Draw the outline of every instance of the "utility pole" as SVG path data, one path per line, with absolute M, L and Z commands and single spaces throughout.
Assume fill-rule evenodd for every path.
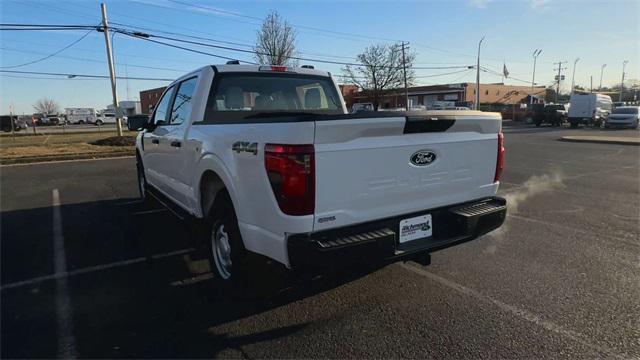
M 590 92 L 593 93 L 593 77 L 591 74 L 590 79 Z
M 403 73 L 404 81 L 405 101 L 405 107 L 408 112 L 409 109 L 408 86 L 407 82 L 406 67 L 405 46 L 409 44 L 404 42 L 403 40 L 401 44 L 402 50 L 402 55 Z
M 116 87 L 116 79 L 114 63 L 111 45 L 108 28 L 108 23 L 105 3 L 101 3 L 102 22 L 105 39 L 105 43 L 108 61 L 113 101 L 114 110 L 116 118 L 117 132 L 118 137 L 123 135 L 122 128 L 121 117 L 120 119 L 118 99 Z
M 571 89 L 571 94 L 575 93 L 574 92 L 575 82 L 575 74 L 577 62 L 581 59 L 580 58 L 576 58 L 574 62 L 572 78 Z
M 476 77 L 476 93 L 475 110 L 479 110 L 480 100 L 480 55 L 481 45 L 485 37 L 483 36 L 479 42 L 478 47 L 477 63 L 476 70 L 477 70 Z
M 623 63 L 622 80 L 621 79 L 620 89 L 619 102 L 622 102 L 624 86 L 625 71 L 626 65 L 629 61 L 628 60 L 624 60 Z
M 556 83 L 557 81 L 556 88 L 555 103 L 558 103 L 558 99 L 560 90 L 560 86 L 562 78 L 561 71 L 566 69 L 566 67 L 562 68 L 562 64 L 567 62 L 565 61 L 559 61 L 558 63 L 554 63 L 554 65 L 558 65 L 557 69 L 558 73 L 556 77 Z
M 602 85 L 603 73 L 604 69 L 606 66 L 606 64 L 603 64 L 601 67 L 600 81 L 599 88 L 597 89 L 601 90 L 602 89 Z
M 536 64 L 537 58 L 540 54 L 542 50 L 540 49 L 536 49 L 533 53 L 534 64 L 533 65 L 533 72 L 531 88 L 530 103 L 531 104 L 533 104 L 533 95 L 535 91 L 534 89 L 535 83 L 535 78 Z

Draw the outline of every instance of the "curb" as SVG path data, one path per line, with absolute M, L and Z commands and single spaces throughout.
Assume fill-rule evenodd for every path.
M 12 158 L 7 159 L 5 158 L 0 159 L 0 165 L 4 165 L 27 164 L 34 163 L 53 162 L 62 161 L 85 160 L 113 158 L 134 156 L 136 151 L 132 150 L 127 151 L 122 151 L 102 153 L 76 153 L 55 155 L 35 156 Z
M 636 146 L 640 146 L 640 139 L 628 139 L 620 138 L 622 139 L 608 138 L 585 137 L 573 136 L 564 136 L 559 139 L 560 141 L 573 142 L 593 143 L 608 144 L 627 145 Z

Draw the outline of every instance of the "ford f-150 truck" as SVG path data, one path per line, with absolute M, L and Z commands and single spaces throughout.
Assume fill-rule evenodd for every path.
M 203 239 L 207 244 L 212 272 L 220 283 L 231 283 L 252 266 L 247 258 L 260 254 L 293 269 L 334 265 L 342 261 L 392 262 L 402 260 L 415 260 L 426 264 L 431 252 L 476 238 L 501 226 L 506 216 L 506 200 L 495 196 L 505 159 L 500 114 L 472 111 L 370 112 L 348 114 L 338 87 L 329 73 L 307 67 L 297 68 L 227 64 L 203 67 L 180 78 L 168 86 L 147 122 L 132 120 L 128 125 L 131 130 L 140 130 L 136 143 L 137 166 L 140 192 L 143 198 L 149 194 L 161 197 L 174 207 L 206 224 Z

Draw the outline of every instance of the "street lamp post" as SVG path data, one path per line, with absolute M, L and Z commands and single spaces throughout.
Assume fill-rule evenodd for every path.
M 475 110 L 479 110 L 480 100 L 480 53 L 481 45 L 484 39 L 484 35 L 479 42 L 478 47 L 477 66 L 476 71 L 477 69 L 476 80 L 476 99 Z
M 620 89 L 619 102 L 622 102 L 624 85 L 625 71 L 626 66 L 629 61 L 628 60 L 624 60 L 623 63 L 622 80 L 621 79 Z
M 531 104 L 533 104 L 533 95 L 534 93 L 535 79 L 536 63 L 538 55 L 540 55 L 540 54 L 542 50 L 540 49 L 536 49 L 533 53 L 533 57 L 534 61 L 533 66 L 533 73 L 531 86 L 530 103 Z
M 601 67 L 601 73 L 600 78 L 599 91 L 602 89 L 602 85 L 603 73 L 604 69 L 606 66 L 606 64 L 603 64 Z
M 575 74 L 577 62 L 581 59 L 580 58 L 576 58 L 574 62 L 572 78 L 571 89 L 571 94 L 575 93 L 574 92 L 575 82 L 574 83 L 575 78 Z

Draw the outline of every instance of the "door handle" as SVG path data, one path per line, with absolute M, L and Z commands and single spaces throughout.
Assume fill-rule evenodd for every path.
M 176 147 L 180 148 L 181 146 L 181 142 L 179 141 L 172 141 L 171 144 L 172 147 Z
M 151 142 L 154 144 L 159 144 L 159 139 L 154 139 L 156 138 L 152 139 L 151 138 Z

